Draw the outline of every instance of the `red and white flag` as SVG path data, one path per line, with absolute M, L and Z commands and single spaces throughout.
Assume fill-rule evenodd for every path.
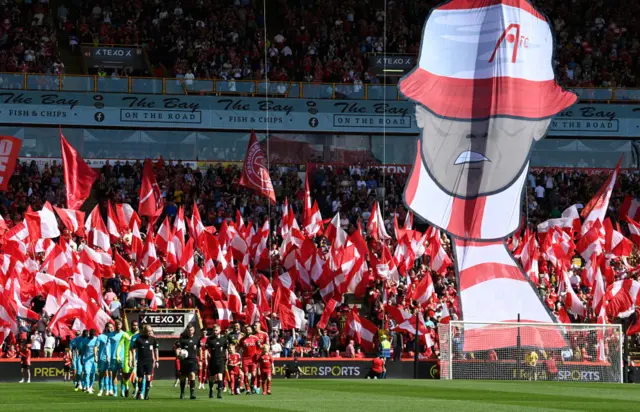
M 576 205 L 572 205 L 563 212 L 560 218 L 550 219 L 539 224 L 537 228 L 539 235 L 544 233 L 545 234 L 554 228 L 558 227 L 569 232 L 575 232 L 580 233 L 581 224 L 580 215 L 577 209 Z
M 214 320 L 215 324 L 220 325 L 221 329 L 226 329 L 234 319 L 233 317 L 233 313 L 229 307 L 228 303 L 223 301 L 214 301 L 214 305 L 216 310 L 216 317 Z
M 160 259 L 156 259 L 155 261 L 151 263 L 145 271 L 143 275 L 144 279 L 149 282 L 150 285 L 154 286 L 157 282 L 161 280 L 163 275 L 163 268 L 162 263 Z
M 308 167 L 305 176 L 304 208 L 303 210 L 304 214 L 303 224 L 305 233 L 312 237 L 322 230 L 322 217 L 316 200 L 312 203 L 309 184 L 309 169 Z
M 150 300 L 151 302 L 150 308 L 153 310 L 157 309 L 157 305 L 156 298 L 155 294 L 153 290 L 150 285 L 144 284 L 136 284 L 130 288 L 127 298 L 129 299 L 133 298 Z
M 412 299 L 417 301 L 421 306 L 427 304 L 432 297 L 437 298 L 431 275 L 428 271 L 417 285 L 412 294 Z
M 131 234 L 131 251 L 130 255 L 133 260 L 137 262 L 142 255 L 143 249 L 143 243 L 137 222 L 134 221 Z
M 111 240 L 116 241 L 120 239 L 121 235 L 118 224 L 118 220 L 114 212 L 110 202 L 108 202 L 107 207 L 107 230 Z
M 273 203 L 277 202 L 268 169 L 265 166 L 264 155 L 257 140 L 257 137 L 254 131 L 252 131 L 243 166 L 241 178 L 239 182 L 240 185 L 256 190 L 259 194 L 268 198 Z
M 630 217 L 626 217 L 625 219 L 628 223 L 628 227 L 631 237 L 632 240 L 636 246 L 640 246 L 640 223 L 639 223 Z
M 640 282 L 632 279 L 623 279 L 615 282 L 607 288 L 604 298 L 603 308 L 605 308 L 607 316 L 611 319 L 618 317 L 621 318 L 625 318 L 630 316 L 634 313 L 639 300 Z
M 368 320 L 360 317 L 356 308 L 353 308 L 349 314 L 347 315 L 345 333 L 349 336 L 353 336 L 355 341 L 367 350 L 372 350 L 374 347 L 374 339 L 378 330 L 375 324 Z
M 80 236 L 84 236 L 85 232 L 85 212 L 77 210 L 60 208 L 53 206 L 54 211 L 55 211 L 65 227 L 72 233 Z
M 335 310 L 339 303 L 339 302 L 334 299 L 330 299 L 326 304 L 320 320 L 316 326 L 318 329 L 322 329 L 327 328 L 328 322 Z
M 148 216 L 156 219 L 162 212 L 164 207 L 164 201 L 158 184 L 154 174 L 152 163 L 150 159 L 145 159 L 141 187 L 139 195 L 139 202 L 138 213 L 142 216 Z
M 596 221 L 604 222 L 605 217 L 613 190 L 621 164 L 622 159 L 621 157 L 615 169 L 596 194 L 581 212 L 581 216 L 585 219 L 583 223 L 582 230 L 583 235 L 587 232 Z
M 127 261 L 116 251 L 115 254 L 115 263 L 114 268 L 116 273 L 121 275 L 130 280 L 131 284 L 135 284 L 135 279 L 133 271 L 131 267 Z
M 218 285 L 216 285 L 214 281 L 205 276 L 203 272 L 199 267 L 189 278 L 189 281 L 187 285 L 186 290 L 193 295 L 198 297 L 201 302 L 206 302 L 207 295 L 212 301 L 222 300 L 223 296 Z
M 125 203 L 121 204 L 116 204 L 115 209 L 118 227 L 121 233 L 126 233 L 133 228 L 134 223 L 137 223 L 138 228 L 142 227 L 141 226 L 141 220 L 138 215 L 134 210 L 131 205 Z
M 67 208 L 76 210 L 80 208 L 86 199 L 89 197 L 93 183 L 98 178 L 98 174 L 94 170 L 90 168 L 78 153 L 67 141 L 60 130 L 60 138 L 64 176 L 64 180 L 67 197 Z
M 147 267 L 157 258 L 157 254 L 155 244 L 155 236 L 151 227 L 149 227 L 145 240 L 141 256 L 137 257 L 137 263 L 143 267 Z
M 155 237 L 155 243 L 158 251 L 159 251 L 166 255 L 168 251 L 168 246 L 171 239 L 172 235 L 171 227 L 167 216 L 164 220 L 158 229 L 158 231 Z
M 636 221 L 640 220 L 640 201 L 632 196 L 626 195 L 621 206 L 619 210 L 619 220 L 624 221 L 628 217 L 633 220 Z
M 327 226 L 324 234 L 333 248 L 339 248 L 345 245 L 347 238 L 347 234 L 342 228 L 340 224 L 340 216 L 339 211 L 333 218 Z
M 565 270 L 562 275 L 566 294 L 564 298 L 564 305 L 569 311 L 575 315 L 580 316 L 584 318 L 586 314 L 586 308 L 573 289 L 567 273 Z
M 22 140 L 18 138 L 10 136 L 0 136 L 0 191 L 7 191 L 9 181 L 13 174 L 22 144 Z
M 110 251 L 110 241 L 108 231 L 100 214 L 99 207 L 97 204 L 90 214 L 85 224 L 85 229 L 87 236 L 88 234 L 89 245 L 100 248 L 105 251 Z
M 593 283 L 593 293 L 591 303 L 591 307 L 594 311 L 594 313 L 600 313 L 600 308 L 602 307 L 604 296 L 606 291 L 604 279 L 602 275 L 600 261 L 603 257 L 599 258 L 601 259 L 593 258 L 591 264 L 594 266 L 595 272 Z
M 387 234 L 383 219 L 378 202 L 376 201 L 373 205 L 367 226 L 367 230 L 368 234 L 374 238 L 375 240 L 382 241 L 390 239 L 390 236 Z
M 25 212 L 25 218 L 26 224 L 28 228 L 29 234 L 32 239 L 40 239 L 55 238 L 60 236 L 57 220 L 52 207 L 48 201 L 46 201 L 41 211 L 35 212 Z
M 64 250 L 57 244 L 53 244 L 53 246 L 45 258 L 42 268 L 47 273 L 61 279 L 66 279 L 72 275 L 72 270 L 73 262 L 69 261 Z

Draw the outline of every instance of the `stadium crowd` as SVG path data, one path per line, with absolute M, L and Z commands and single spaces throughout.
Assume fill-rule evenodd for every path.
M 57 42 L 55 20 L 48 5 L 48 1 L 4 1 L 0 10 L 0 72 L 18 72 L 60 74 L 64 72 L 64 65 L 57 56 Z M 5 80 L 0 78 L 0 88 Z
M 54 11 L 47 2 L 8 2 L 2 9 L 2 34 L 0 67 L 2 71 L 56 74 L 64 70 L 63 64 L 57 57 L 57 30 L 64 32 L 73 44 L 84 43 L 108 45 L 147 45 L 151 64 L 156 68 L 148 73 L 162 76 L 166 74 L 190 79 L 263 80 L 266 71 L 272 81 L 336 82 L 357 85 L 380 82 L 369 66 L 366 53 L 417 54 L 425 15 L 441 1 L 427 0 L 416 1 L 398 0 L 387 2 L 386 16 L 383 2 L 363 1 L 307 1 L 296 3 L 279 0 L 277 6 L 267 8 L 268 39 L 264 39 L 264 19 L 262 2 L 249 0 L 201 1 L 174 1 L 66 0 Z M 637 1 L 620 0 L 614 8 L 602 1 L 575 0 L 570 2 L 538 0 L 535 6 L 550 18 L 558 43 L 555 64 L 560 83 L 567 87 L 638 87 L 640 42 L 636 16 L 640 10 Z M 264 61 L 265 40 L 268 59 Z M 385 21 L 387 36 L 384 40 Z
M 293 333 L 267 312 L 251 319 L 255 321 L 271 318 L 273 355 L 361 357 L 386 348 L 386 356 L 411 358 L 415 352 L 413 334 L 399 327 L 398 310 L 423 314 L 427 338 L 418 349 L 421 357 L 432 358 L 439 356 L 437 326 L 442 317 L 456 319 L 458 315 L 456 275 L 451 263 L 450 240 L 416 221 L 413 229 L 430 234 L 422 256 L 399 268 L 400 276 L 392 278 L 376 269 L 376 262 L 384 261 L 386 253 L 394 254 L 400 244 L 403 232 L 412 229 L 411 224 L 396 225 L 411 219 L 404 208 L 402 197 L 406 175 L 386 174 L 376 167 L 355 165 L 350 167 L 328 166 L 308 170 L 311 197 L 317 201 L 322 217 L 329 218 L 339 213 L 339 225 L 356 244 L 361 232 L 369 255 L 363 281 L 354 290 L 356 297 L 333 302 L 318 285 L 323 279 L 305 287 L 298 274 L 292 277 L 291 290 L 304 314 L 306 324 Z M 192 170 L 179 162 L 157 161 L 155 170 L 165 206 L 151 233 L 161 233 L 165 216 L 175 229 L 180 218 L 194 216 L 192 205 L 196 205 L 203 226 L 216 228 L 220 242 L 231 227 L 240 230 L 239 217 L 258 231 L 269 219 L 271 231 L 268 262 L 248 265 L 254 283 L 265 290 L 284 284 L 287 235 L 283 236 L 283 202 L 285 198 L 297 222 L 302 222 L 305 196 L 304 173 L 290 166 L 274 166 L 270 172 L 278 201 L 274 206 L 255 194 L 239 187 L 240 169 L 235 165 L 212 165 L 206 170 Z M 112 247 L 133 266 L 133 279 L 118 269 L 101 280 L 104 303 L 113 319 L 121 318 L 124 308 L 199 308 L 208 327 L 216 322 L 233 329 L 233 325 L 222 321 L 214 314 L 216 307 L 210 296 L 192 294 L 190 274 L 171 266 L 160 251 L 164 264 L 163 277 L 153 286 L 154 299 L 127 298 L 133 284 L 146 281 L 145 268 L 136 266 L 132 257 L 132 232 L 126 229 L 121 238 L 112 239 Z M 525 202 L 528 210 L 527 227 L 532 230 L 546 219 L 559 217 L 561 212 L 573 204 L 582 207 L 598 190 L 610 173 L 541 169 L 530 172 Z M 33 162 L 19 164 L 6 192 L 0 195 L 0 208 L 7 231 L 20 225 L 28 209 L 40 210 L 46 202 L 59 207 L 65 206 L 62 166 L 53 162 L 41 168 Z M 104 222 L 109 220 L 108 204 L 139 204 L 138 192 L 142 182 L 143 162 L 108 163 L 102 168 L 91 198 L 97 203 Z M 34 323 L 24 323 L 19 336 L 9 338 L 2 347 L 2 356 L 17 356 L 16 342 L 30 341 L 34 357 L 62 353 L 69 336 L 51 336 L 51 314 L 45 314 L 46 295 L 36 291 L 26 292 L 29 281 L 24 279 L 23 292 L 31 293 L 30 307 L 40 318 Z M 583 317 L 562 310 L 567 289 L 562 290 L 562 280 L 551 264 L 541 254 L 539 277 L 534 279 L 545 302 L 556 315 L 566 314 L 575 322 L 595 323 L 597 314 L 589 309 Z M 637 195 L 640 189 L 640 175 L 622 171 L 611 199 L 608 215 L 616 222 L 625 195 Z M 579 299 L 588 309 L 594 292 L 583 282 L 585 269 L 573 260 L 567 275 Z M 377 335 L 374 342 L 355 341 L 348 325 L 352 322 L 354 302 L 359 306 L 360 321 L 372 325 Z M 637 253 L 635 249 L 630 255 L 612 260 L 615 279 L 637 277 Z M 322 263 L 333 258 L 328 224 L 325 235 L 313 239 Z M 391 239 L 383 241 L 367 227 L 379 203 L 382 224 Z M 73 250 L 79 252 L 88 245 L 86 238 L 64 231 L 63 236 Z M 243 308 L 249 309 L 255 302 L 255 293 L 245 293 L 239 288 Z M 573 349 L 575 359 L 592 357 L 594 348 L 578 347 Z M 446 262 L 434 262 L 439 246 L 450 256 Z M 525 241 L 521 234 L 510 239 L 512 251 Z M 203 268 L 206 253 L 196 248 L 195 260 Z M 426 296 L 416 290 L 431 284 L 434 292 Z M 45 257 L 42 249 L 34 255 L 39 266 Z M 236 314 L 235 319 L 245 323 L 250 319 Z M 142 218 L 140 228 L 147 228 L 147 218 Z M 333 312 L 325 308 L 334 303 Z

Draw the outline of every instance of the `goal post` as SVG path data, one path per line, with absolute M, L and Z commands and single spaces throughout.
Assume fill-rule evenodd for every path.
M 523 380 L 604 382 L 623 383 L 623 353 L 622 349 L 623 337 L 621 325 L 535 323 L 521 322 L 478 322 L 453 321 L 438 326 L 440 357 L 440 379 L 497 380 Z

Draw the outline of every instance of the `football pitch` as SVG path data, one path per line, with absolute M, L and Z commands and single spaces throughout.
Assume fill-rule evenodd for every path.
M 373 411 L 453 411 L 457 412 L 488 411 L 640 411 L 640 388 L 636 385 L 554 382 L 515 382 L 412 380 L 364 380 L 278 380 L 273 382 L 273 395 L 231 396 L 226 394 L 222 400 L 208 398 L 208 390 L 197 390 L 197 400 L 178 400 L 179 390 L 174 388 L 171 381 L 155 381 L 150 394 L 151 400 L 145 401 L 91 395 L 74 391 L 71 384 L 57 383 L 33 383 L 29 384 L 7 383 L 0 384 L 0 400 L 3 410 L 14 412 L 27 411 L 64 412 L 87 411 L 158 411 L 162 412 L 179 411 L 191 412 L 221 409 L 232 411 L 335 411 L 340 412 Z

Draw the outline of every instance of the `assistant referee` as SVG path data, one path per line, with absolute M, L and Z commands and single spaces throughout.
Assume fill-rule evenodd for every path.
M 186 379 L 189 377 L 190 399 L 196 399 L 195 392 L 195 381 L 198 368 L 197 356 L 200 349 L 200 344 L 199 339 L 195 338 L 195 328 L 193 324 L 189 324 L 179 340 L 175 344 L 176 356 L 179 357 L 179 351 L 182 349 L 186 350 L 188 354 L 186 358 L 180 360 L 180 399 L 184 399 L 184 392 L 186 384 Z
M 225 372 L 228 356 L 228 339 L 220 334 L 221 330 L 220 325 L 214 325 L 213 330 L 213 334 L 209 336 L 206 342 L 206 357 L 208 361 L 209 369 L 209 398 L 213 398 L 213 386 L 215 381 L 217 388 L 217 398 L 222 400 L 223 380 L 223 376 Z

